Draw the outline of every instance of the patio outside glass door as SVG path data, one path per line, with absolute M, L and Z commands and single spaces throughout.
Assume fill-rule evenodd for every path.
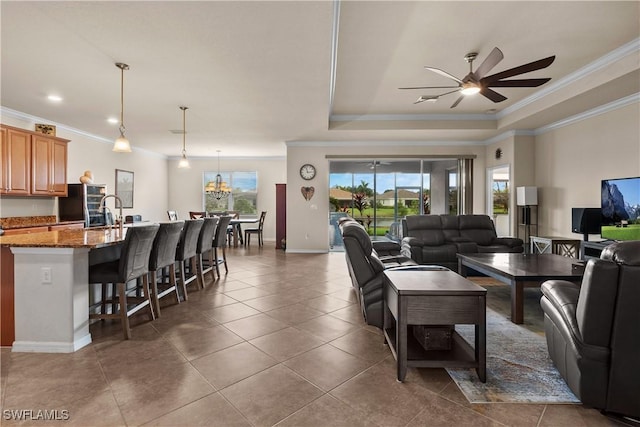
M 495 225 L 498 236 L 512 236 L 511 230 L 510 199 L 510 170 L 509 166 L 500 166 L 487 169 L 488 194 L 489 198 L 487 205 L 488 207 L 488 215 L 492 217 Z

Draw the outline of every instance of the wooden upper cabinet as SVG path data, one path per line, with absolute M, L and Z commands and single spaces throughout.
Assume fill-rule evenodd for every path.
M 15 195 L 30 195 L 31 155 L 31 135 L 14 128 L 6 127 L 1 127 L 2 140 L 0 149 L 2 157 L 1 162 L 1 171 L 0 175 L 1 183 L 0 194 Z
M 31 194 L 35 195 L 52 196 L 67 196 L 66 173 L 67 146 L 66 142 L 53 139 L 45 135 L 32 135 L 32 169 Z
M 16 128 L 9 126 L 2 125 L 2 158 L 0 176 L 2 182 L 0 194 L 10 195 L 67 196 L 66 172 L 67 168 L 67 140 Z

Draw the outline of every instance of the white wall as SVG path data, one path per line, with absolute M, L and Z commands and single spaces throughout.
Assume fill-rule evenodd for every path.
M 484 213 L 485 201 L 485 177 L 484 146 L 418 146 L 414 145 L 400 146 L 391 144 L 351 145 L 346 146 L 332 145 L 324 145 L 320 143 L 287 143 L 287 234 L 287 252 L 327 252 L 329 248 L 329 171 L 327 155 L 359 155 L 371 158 L 382 158 L 386 155 L 430 156 L 441 155 L 476 155 L 474 162 L 474 213 Z M 299 175 L 299 168 L 306 163 L 312 163 L 316 168 L 316 177 L 310 181 L 303 180 Z M 315 186 L 315 193 L 311 201 L 306 201 L 301 194 L 301 186 Z
M 535 144 L 535 185 L 539 187 L 538 193 L 540 234 L 548 236 L 563 236 L 581 239 L 579 235 L 571 233 L 571 207 L 600 207 L 600 187 L 602 179 L 640 176 L 640 129 L 639 125 L 640 105 L 636 103 L 536 136 Z
M 107 184 L 109 193 L 115 192 L 115 169 L 122 169 L 134 172 L 134 200 L 133 209 L 123 209 L 123 215 L 138 214 L 142 215 L 143 219 L 153 221 L 166 220 L 168 179 L 167 172 L 167 159 L 161 155 L 135 149 L 135 141 L 131 141 L 134 148 L 133 153 L 112 153 L 112 144 L 59 126 L 55 136 L 71 140 L 68 144 L 67 183 L 78 183 L 85 170 L 92 170 L 94 177 L 94 183 Z M 4 197 L 0 200 L 1 206 L 0 217 L 24 216 L 57 215 L 57 198 L 26 198 Z M 2 123 L 32 131 L 36 122 L 26 117 L 17 117 L 11 114 L 3 114 Z M 109 199 L 107 204 L 116 215 L 113 199 Z M 37 122 L 49 123 L 45 120 Z M 114 128 L 114 135 L 118 132 Z
M 275 241 L 275 183 L 287 183 L 286 159 L 281 157 L 273 158 L 225 158 L 221 156 L 220 161 L 220 171 L 257 171 L 258 177 L 258 188 L 257 211 L 267 211 L 264 228 L 264 241 Z M 189 218 L 189 211 L 199 211 L 204 209 L 203 190 L 203 172 L 217 172 L 218 168 L 217 158 L 190 158 L 190 169 L 181 169 L 177 167 L 178 159 L 169 159 L 168 164 L 168 209 L 176 210 L 180 219 Z

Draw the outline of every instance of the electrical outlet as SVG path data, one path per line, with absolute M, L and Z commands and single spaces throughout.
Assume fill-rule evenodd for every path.
M 42 267 L 41 270 L 41 280 L 42 284 L 51 284 L 52 282 L 52 272 L 51 267 Z

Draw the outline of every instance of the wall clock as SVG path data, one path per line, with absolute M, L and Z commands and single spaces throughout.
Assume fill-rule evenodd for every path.
M 308 180 L 310 180 L 314 178 L 316 174 L 316 170 L 314 166 L 310 164 L 304 164 L 300 169 L 300 175 L 303 179 Z

